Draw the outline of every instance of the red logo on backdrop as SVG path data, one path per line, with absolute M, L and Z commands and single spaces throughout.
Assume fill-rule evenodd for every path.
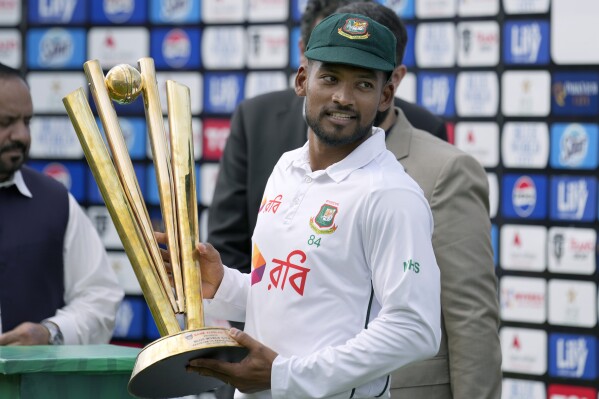
M 455 144 L 455 126 L 453 123 L 447 122 L 446 121 L 445 125 L 447 136 L 447 141 L 452 144 Z
M 16 51 L 18 46 L 18 42 L 15 40 L 10 38 L 6 38 L 4 42 L 0 41 L 0 54 L 6 54 L 10 51 Z
M 116 46 L 116 44 L 113 36 L 111 35 L 107 35 L 105 38 L 104 43 L 106 48 L 110 49 L 114 49 Z
M 513 242 L 514 246 L 519 246 L 517 247 L 521 246 L 521 240 L 519 234 L 516 233 L 514 236 L 514 240 Z
M 512 347 L 515 349 L 520 350 L 521 348 L 521 346 L 519 338 L 517 335 L 514 335 L 514 338 L 512 342 Z
M 471 130 L 467 132 L 467 142 L 470 144 L 475 144 L 475 139 L 474 132 Z
M 71 177 L 69 172 L 67 168 L 63 165 L 59 163 L 51 163 L 44 167 L 42 172 L 46 175 L 51 177 L 60 182 L 70 191 L 71 185 Z
M 268 287 L 269 291 L 273 286 L 282 290 L 286 289 L 284 284 L 288 281 L 290 285 L 299 295 L 303 296 L 307 275 L 310 269 L 300 265 L 292 263 L 292 258 L 296 258 L 299 263 L 303 264 L 306 260 L 306 254 L 300 250 L 295 250 L 288 254 L 286 261 L 274 258 L 271 261 L 279 265 L 270 271 L 270 277 L 271 283 Z M 288 274 L 291 270 L 291 275 Z
M 14 12 L 17 8 L 18 6 L 20 9 L 20 2 L 14 1 L 0 1 L 0 12 Z
M 550 385 L 548 389 L 548 399 L 597 399 L 597 391 L 593 388 L 573 386 L 563 385 Z
M 204 159 L 218 161 L 222 156 L 223 151 L 230 132 L 230 121 L 227 119 L 205 119 L 203 126 L 203 155 Z

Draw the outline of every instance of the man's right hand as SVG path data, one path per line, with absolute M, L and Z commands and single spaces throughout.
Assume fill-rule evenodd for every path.
M 256 340 L 246 333 L 235 328 L 229 330 L 229 335 L 240 344 L 249 350 L 248 355 L 241 361 L 232 363 L 222 360 L 217 359 L 201 358 L 190 360 L 187 370 L 191 372 L 197 372 L 201 375 L 215 377 L 233 386 L 243 393 L 253 393 L 265 390 L 271 388 L 272 365 L 278 354 L 268 347 Z
M 219 252 L 209 243 L 197 243 L 193 255 L 194 259 L 199 262 L 201 271 L 202 285 L 202 297 L 205 299 L 212 299 L 216 293 L 224 276 L 224 267 L 221 261 Z M 155 236 L 158 243 L 165 245 L 167 244 L 167 237 L 165 233 L 155 232 Z M 170 275 L 170 255 L 168 250 L 161 249 L 162 255 Z
M 205 299 L 212 299 L 216 293 L 221 283 L 224 276 L 224 267 L 221 261 L 220 255 L 216 249 L 209 243 L 196 243 L 196 249 L 194 252 L 194 259 L 200 262 L 201 273 L 202 277 L 202 297 Z
M 9 345 L 49 345 L 50 334 L 47 328 L 40 324 L 29 322 L 24 322 L 16 327 L 12 330 L 0 335 L 0 346 Z

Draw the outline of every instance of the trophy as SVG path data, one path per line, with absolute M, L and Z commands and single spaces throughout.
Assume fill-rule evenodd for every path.
M 147 398 L 175 397 L 201 393 L 218 387 L 223 384 L 220 380 L 185 371 L 189 360 L 200 357 L 239 362 L 248 352 L 228 335 L 227 328 L 205 327 L 202 302 L 200 264 L 192 255 L 198 236 L 198 222 L 189 88 L 172 80 L 166 82 L 170 144 L 166 136 L 153 59 L 141 58 L 138 62 L 139 70 L 130 65 L 118 65 L 112 68 L 105 77 L 99 62 L 95 59 L 84 63 L 84 70 L 110 150 L 106 146 L 83 89 L 79 88 L 63 98 L 63 102 L 82 146 L 87 160 L 141 287 L 161 337 L 143 348 L 137 357 L 128 388 L 131 395 Z M 124 104 L 134 101 L 139 94 L 143 95 L 144 106 L 159 192 L 161 213 L 165 228 L 170 256 L 170 270 L 166 267 L 156 241 L 148 212 L 137 181 L 112 101 Z

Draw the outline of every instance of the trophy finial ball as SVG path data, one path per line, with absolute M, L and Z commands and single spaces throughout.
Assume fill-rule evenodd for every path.
M 141 74 L 139 72 L 135 67 L 127 64 L 121 64 L 112 68 L 106 76 L 105 81 L 111 99 L 120 104 L 128 104 L 134 101 L 141 92 L 143 87 Z

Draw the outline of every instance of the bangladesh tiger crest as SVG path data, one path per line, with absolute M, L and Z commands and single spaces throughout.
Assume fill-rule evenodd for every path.
M 334 223 L 335 218 L 338 212 L 338 204 L 331 201 L 326 201 L 326 203 L 321 206 L 319 211 L 317 215 L 310 218 L 310 226 L 316 233 L 321 234 L 330 234 L 336 231 L 337 227 Z
M 348 18 L 342 28 L 338 28 L 338 33 L 343 36 L 350 39 L 367 39 L 370 35 L 367 30 L 368 26 L 368 22 L 365 20 L 357 18 Z

